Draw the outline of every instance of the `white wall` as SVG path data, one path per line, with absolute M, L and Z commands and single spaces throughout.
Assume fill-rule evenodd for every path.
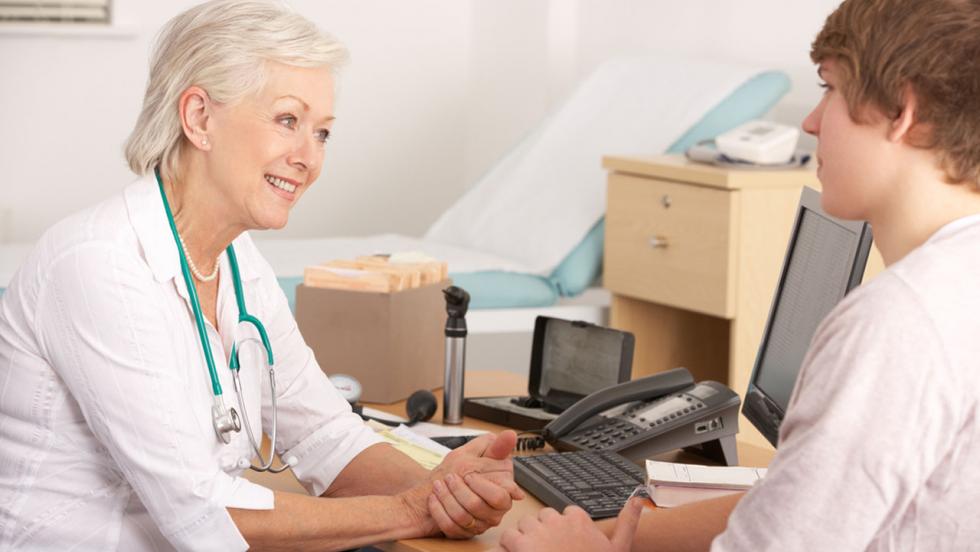
M 355 234 L 395 230 L 417 234 L 461 191 L 467 51 L 470 6 L 467 2 L 361 0 L 357 2 L 296 0 L 293 6 L 342 39 L 352 51 L 353 61 L 341 77 L 335 138 L 329 145 L 325 174 L 297 208 L 285 235 Z M 132 36 L 61 37 L 0 35 L 0 162 L 4 175 L 0 193 L 0 241 L 35 240 L 45 228 L 63 216 L 114 193 L 133 179 L 122 159 L 122 145 L 137 116 L 145 84 L 150 41 L 161 24 L 194 1 L 117 0 L 121 21 L 132 26 Z
M 645 51 L 661 51 L 764 64 L 787 71 L 794 80 L 794 91 L 771 113 L 773 118 L 796 125 L 819 96 L 814 72 L 807 56 L 810 41 L 838 0 L 779 1 L 663 0 L 386 0 L 293 0 L 293 6 L 344 41 L 352 52 L 352 62 L 341 78 L 335 133 L 329 145 L 326 168 L 317 185 L 304 197 L 281 236 L 357 235 L 386 232 L 420 235 L 447 206 L 568 94 L 575 83 L 608 56 Z M 0 33 L 0 242 L 32 241 L 57 219 L 114 193 L 132 179 L 122 159 L 121 147 L 136 117 L 144 89 L 150 40 L 161 23 L 194 1 L 115 0 L 120 20 L 133 31 L 129 36 L 58 36 Z
M 709 0 L 667 1 L 607 0 L 601 1 L 579 0 L 581 24 L 578 43 L 580 68 L 586 70 L 612 55 L 643 50 L 670 51 L 714 59 L 770 66 L 787 72 L 793 81 L 793 88 L 771 115 L 775 119 L 798 125 L 820 97 L 815 70 L 809 59 L 810 44 L 831 11 L 839 4 L 841 0 L 743 0 L 736 2 Z

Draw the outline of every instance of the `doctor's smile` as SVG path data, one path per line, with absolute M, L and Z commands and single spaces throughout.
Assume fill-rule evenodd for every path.
M 284 178 L 270 175 L 265 176 L 266 181 L 277 189 L 286 192 L 285 198 L 292 199 L 297 187 L 299 184 Z

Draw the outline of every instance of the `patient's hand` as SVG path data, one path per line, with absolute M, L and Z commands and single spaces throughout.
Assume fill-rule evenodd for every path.
M 513 467 L 510 456 L 516 442 L 516 434 L 509 430 L 497 435 L 484 435 L 451 452 L 431 474 L 432 492 L 427 498 L 428 513 L 443 534 L 451 538 L 469 538 L 497 525 L 512 505 L 512 500 L 522 500 L 525 495 L 513 480 Z
M 585 511 L 575 506 L 568 506 L 562 515 L 549 507 L 540 511 L 537 516 L 530 515 L 523 518 L 518 524 L 518 528 L 505 531 L 496 550 L 510 552 L 572 552 L 578 551 L 599 552 L 629 552 L 642 510 L 642 501 L 638 499 L 631 499 L 619 514 L 611 539 L 607 537 L 593 522 Z

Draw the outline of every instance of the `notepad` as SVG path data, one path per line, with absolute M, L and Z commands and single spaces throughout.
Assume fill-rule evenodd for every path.
M 766 468 L 691 465 L 687 464 L 646 460 L 648 482 L 677 486 L 739 490 L 745 490 L 764 477 L 766 472 Z
M 764 477 L 766 472 L 764 468 L 704 466 L 646 460 L 648 491 L 652 500 L 658 507 L 669 508 L 692 502 L 714 498 L 747 490 Z

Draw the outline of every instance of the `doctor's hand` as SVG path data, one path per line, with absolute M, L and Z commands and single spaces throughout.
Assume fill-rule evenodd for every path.
M 518 528 L 505 531 L 495 551 L 516 552 L 572 552 L 577 551 L 600 552 L 626 552 L 630 549 L 642 511 L 642 500 L 633 498 L 629 501 L 619 514 L 611 538 L 607 537 L 595 524 L 584 510 L 575 506 L 568 506 L 562 515 L 550 507 L 540 511 L 537 516 L 530 515 L 523 518 L 518 524 Z
M 451 452 L 431 473 L 432 492 L 427 499 L 428 512 L 438 528 L 445 536 L 452 538 L 468 538 L 482 533 L 498 524 L 512 505 L 513 500 L 522 500 L 525 495 L 513 479 L 513 466 L 510 456 L 516 442 L 516 434 L 509 430 L 496 435 L 489 434 L 482 436 Z

